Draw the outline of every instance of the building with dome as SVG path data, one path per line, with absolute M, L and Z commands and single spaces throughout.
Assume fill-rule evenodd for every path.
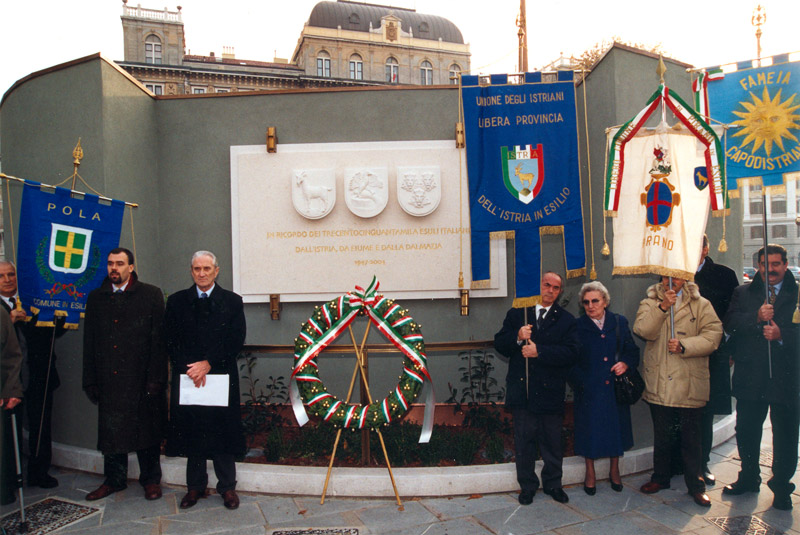
M 417 13 L 415 10 L 340 0 L 319 2 L 313 9 L 302 31 L 291 60 L 276 58 L 271 61 L 236 59 L 233 47 L 225 47 L 220 55 L 211 52 L 208 56 L 187 54 L 181 7 L 174 11 L 133 7 L 123 0 L 122 22 L 124 45 L 124 60 L 117 63 L 155 95 L 205 94 L 246 91 L 374 85 L 437 85 L 454 83 L 457 72 L 469 72 L 470 53 L 459 29 L 450 21 L 442 17 Z
M 442 85 L 456 83 L 456 74 L 470 71 L 469 45 L 465 44 L 460 30 L 451 21 L 439 16 L 421 14 L 412 9 L 399 8 L 341 0 L 320 2 L 314 7 L 298 41 L 291 61 L 307 75 L 322 78 L 393 84 L 428 85 Z

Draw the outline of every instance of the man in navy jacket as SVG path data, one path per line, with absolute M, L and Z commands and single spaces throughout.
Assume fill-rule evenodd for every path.
M 541 282 L 541 303 L 533 307 L 526 309 L 513 308 L 508 311 L 501 330 L 495 336 L 495 348 L 509 360 L 507 379 L 506 404 L 513 413 L 517 478 L 522 490 L 518 501 L 524 505 L 530 504 L 540 484 L 534 469 L 538 447 L 544 462 L 542 473 L 542 485 L 545 493 L 562 503 L 568 502 L 568 497 L 561 486 L 563 453 L 561 444 L 566 378 L 578 355 L 578 344 L 575 318 L 558 304 L 557 300 L 563 291 L 563 277 L 553 272 L 545 272 Z

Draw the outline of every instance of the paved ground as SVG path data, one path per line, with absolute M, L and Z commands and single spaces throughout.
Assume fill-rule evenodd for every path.
M 163 499 L 152 502 L 143 500 L 141 487 L 133 482 L 127 490 L 91 504 L 101 508 L 101 513 L 67 527 L 60 533 L 78 534 L 232 534 L 237 535 L 302 533 L 302 528 L 332 528 L 329 532 L 319 530 L 310 533 L 357 533 L 361 535 L 486 535 L 490 534 L 603 535 L 673 534 L 682 533 L 701 535 L 730 534 L 800 534 L 800 492 L 794 493 L 794 511 L 779 511 L 771 508 L 772 494 L 764 483 L 760 493 L 733 497 L 722 496 L 722 487 L 736 479 L 739 465 L 735 439 L 716 447 L 712 455 L 712 470 L 718 478 L 717 486 L 708 488 L 713 504 L 710 510 L 697 506 L 688 495 L 681 476 L 672 479 L 672 489 L 648 496 L 637 490 L 649 477 L 649 472 L 623 477 L 623 493 L 612 492 L 607 481 L 599 481 L 596 496 L 587 496 L 580 485 L 566 488 L 571 501 L 563 506 L 542 493 L 537 494 L 531 506 L 519 506 L 516 493 L 444 498 L 404 498 L 404 510 L 400 512 L 393 499 L 328 498 L 322 506 L 318 496 L 263 495 L 241 492 L 242 505 L 235 511 L 226 511 L 219 496 L 213 494 L 185 512 L 177 507 L 185 488 L 166 488 Z M 26 505 L 48 496 L 55 496 L 84 503 L 85 494 L 102 483 L 102 476 L 68 471 L 54 472 L 61 485 L 49 492 L 34 488 L 25 488 Z M 769 464 L 771 456 L 771 432 L 767 424 L 763 443 L 762 464 Z M 16 509 L 13 505 L 0 508 L 3 515 Z M 769 467 L 763 466 L 764 482 L 769 478 Z M 794 481 L 800 487 L 799 473 Z M 341 529 L 354 527 L 358 532 Z

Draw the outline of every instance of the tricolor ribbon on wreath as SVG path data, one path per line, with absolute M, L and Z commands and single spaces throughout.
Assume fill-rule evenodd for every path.
M 374 278 L 366 290 L 359 286 L 352 291 L 320 306 L 304 325 L 296 341 L 295 363 L 290 380 L 290 398 L 295 416 L 301 427 L 309 421 L 305 406 L 311 407 L 324 400 L 329 400 L 330 406 L 324 412 L 324 420 L 329 421 L 337 411 L 343 410 L 342 427 L 370 428 L 375 426 L 367 417 L 368 410 L 378 411 L 388 423 L 392 421 L 392 415 L 398 412 L 391 410 L 389 400 L 393 395 L 401 414 L 405 412 L 413 399 L 407 399 L 399 386 L 382 401 L 366 406 L 345 404 L 323 389 L 308 399 L 303 399 L 297 382 L 322 384 L 317 372 L 316 357 L 348 328 L 358 314 L 364 313 L 382 334 L 409 359 L 411 366 L 404 366 L 404 377 L 422 385 L 426 378 L 431 383 L 427 393 L 420 443 L 428 442 L 432 433 L 435 398 L 431 378 L 428 371 L 423 338 L 418 328 L 408 329 L 415 321 L 400 306 L 378 293 L 379 282 Z

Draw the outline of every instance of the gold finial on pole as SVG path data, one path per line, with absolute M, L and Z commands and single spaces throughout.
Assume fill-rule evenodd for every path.
M 84 156 L 84 154 L 81 145 L 81 138 L 79 138 L 78 142 L 73 151 L 73 161 L 74 169 L 72 177 L 72 184 L 71 189 L 74 190 L 75 188 L 76 180 L 78 176 L 78 169 Z
M 519 70 L 524 73 L 528 71 L 527 44 L 527 35 L 526 12 L 525 0 L 520 0 L 520 13 L 517 19 L 519 46 Z
M 766 23 L 766 9 L 760 4 L 758 4 L 752 15 L 751 24 L 756 28 L 757 52 L 758 67 L 761 63 L 761 55 L 762 51 L 761 46 L 761 37 L 763 33 L 761 27 Z
M 663 56 L 659 54 L 659 60 L 656 73 L 659 75 L 661 84 L 665 84 L 665 81 L 664 76 L 667 70 L 667 69 L 663 61 Z

